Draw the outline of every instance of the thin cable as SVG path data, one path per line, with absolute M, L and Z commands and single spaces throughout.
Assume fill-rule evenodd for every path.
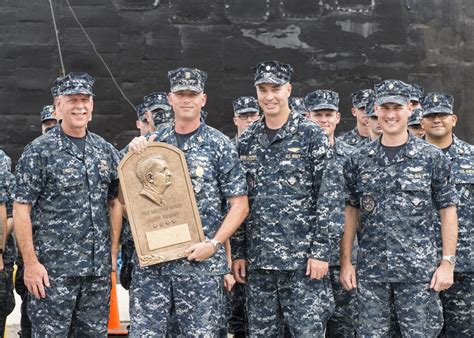
M 53 22 L 56 39 L 57 43 L 59 56 L 61 65 L 62 72 L 62 76 L 66 75 L 65 74 L 65 68 L 63 60 L 62 52 L 59 37 L 59 33 L 57 28 L 55 16 L 53 7 L 52 0 L 49 0 L 50 6 Z
M 130 105 L 133 109 L 134 111 L 135 109 L 135 105 L 130 101 L 121 88 L 117 82 L 113 74 L 103 58 L 97 50 L 95 45 L 83 26 L 77 17 L 72 7 L 69 2 L 69 0 L 66 0 L 66 4 L 67 4 L 75 20 L 83 32 L 87 39 L 91 45 L 95 53 L 99 58 L 107 70 L 112 80 L 124 98 Z

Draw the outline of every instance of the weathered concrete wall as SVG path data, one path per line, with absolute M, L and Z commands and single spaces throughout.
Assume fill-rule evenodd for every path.
M 160 0 L 70 0 L 78 16 L 127 95 L 136 105 L 147 92 L 169 89 L 166 71 L 182 65 L 195 66 L 208 71 L 208 123 L 231 135 L 234 129 L 231 120 L 231 100 L 241 95 L 254 95 L 252 67 L 260 60 L 275 59 L 293 64 L 295 71 L 293 84 L 295 95 L 301 95 L 318 88 L 334 89 L 340 93 L 343 118 L 339 130 L 348 130 L 354 122 L 349 111 L 351 92 L 388 78 L 396 78 L 421 84 L 428 90 L 445 91 L 455 96 L 455 107 L 460 120 L 455 133 L 472 143 L 474 139 L 472 128 L 473 117 L 468 108 L 474 105 L 473 84 L 474 0 Z M 3 0 L 0 9 L 0 113 L 2 117 L 0 147 L 16 160 L 27 143 L 39 135 L 39 109 L 51 101 L 49 89 L 60 67 L 48 0 Z M 77 25 L 63 0 L 53 0 L 67 71 L 87 71 L 96 77 L 96 108 L 91 128 L 120 148 L 134 135 L 134 112 L 121 96 Z

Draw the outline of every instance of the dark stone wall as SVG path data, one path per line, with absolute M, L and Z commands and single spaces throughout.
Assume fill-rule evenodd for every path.
M 229 135 L 233 134 L 231 100 L 241 95 L 254 95 L 252 67 L 260 60 L 275 59 L 292 64 L 295 69 L 293 85 L 295 95 L 302 95 L 314 89 L 333 89 L 340 93 L 343 118 L 338 131 L 347 130 L 355 123 L 350 112 L 350 93 L 388 78 L 396 78 L 420 84 L 428 91 L 439 90 L 455 95 L 455 109 L 460 122 L 456 128 L 457 135 L 471 143 L 474 139 L 472 128 L 473 118 L 468 108 L 474 104 L 473 83 L 474 0 L 166 0 L 70 0 L 76 13 L 126 94 L 134 104 L 139 103 L 144 95 L 152 91 L 166 91 L 169 87 L 166 75 L 168 70 L 182 65 L 198 67 L 210 73 L 206 90 L 209 97 L 206 109 L 209 113 L 208 123 Z M 0 113 L 2 117 L 0 146 L 16 161 L 27 143 L 40 134 L 39 113 L 42 106 L 51 103 L 50 86 L 61 70 L 48 0 L 2 0 L 0 11 Z M 120 94 L 97 56 L 74 20 L 64 0 L 53 0 L 64 58 L 66 71 L 86 71 L 96 77 L 96 106 L 90 128 L 120 148 L 136 135 L 133 110 Z

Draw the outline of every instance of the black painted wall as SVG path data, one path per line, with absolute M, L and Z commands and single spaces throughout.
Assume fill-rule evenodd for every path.
M 472 88 L 474 83 L 474 0 L 174 0 L 70 0 L 74 10 L 129 98 L 135 105 L 141 101 L 142 96 L 152 91 L 165 91 L 170 87 L 166 76 L 167 70 L 181 66 L 196 66 L 208 72 L 208 123 L 229 135 L 233 134 L 231 100 L 241 95 L 254 95 L 252 67 L 260 60 L 275 59 L 292 64 L 295 69 L 293 85 L 295 95 L 302 95 L 317 88 L 337 90 L 340 94 L 343 119 L 338 131 L 351 129 L 354 122 L 349 110 L 351 92 L 388 78 L 396 78 L 421 84 L 427 90 L 445 91 L 455 96 L 455 109 L 460 121 L 456 129 L 458 136 L 473 144 L 471 107 L 474 103 Z M 1 0 L 0 19 L 0 146 L 16 161 L 27 143 L 40 134 L 39 111 L 43 105 L 51 103 L 50 86 L 61 70 L 48 0 Z M 52 0 L 56 15 L 66 71 L 86 71 L 96 77 L 96 106 L 90 128 L 120 148 L 136 135 L 134 111 L 117 90 L 104 67 L 74 20 L 64 0 Z

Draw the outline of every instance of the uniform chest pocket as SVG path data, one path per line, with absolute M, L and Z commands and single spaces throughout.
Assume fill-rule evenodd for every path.
M 455 176 L 455 182 L 457 194 L 461 204 L 462 204 L 468 201 L 471 197 L 473 192 L 474 180 L 474 175 L 466 174 L 461 173 L 461 174 Z
M 286 154 L 280 161 L 278 167 L 279 178 L 278 179 L 280 184 L 289 188 L 297 189 L 301 189 L 305 187 L 311 187 L 312 185 L 311 173 L 307 157 L 300 154 Z
M 401 191 L 401 195 L 396 197 L 399 201 L 401 208 L 407 207 L 407 212 L 412 212 L 416 213 L 425 210 L 431 205 L 431 189 L 430 180 L 425 179 L 410 180 L 402 179 L 398 181 Z
M 201 193 L 204 189 L 204 187 L 210 188 L 212 183 L 215 182 L 212 167 L 209 163 L 201 162 L 192 162 L 192 166 L 190 168 L 190 175 L 194 191 L 197 194 Z

